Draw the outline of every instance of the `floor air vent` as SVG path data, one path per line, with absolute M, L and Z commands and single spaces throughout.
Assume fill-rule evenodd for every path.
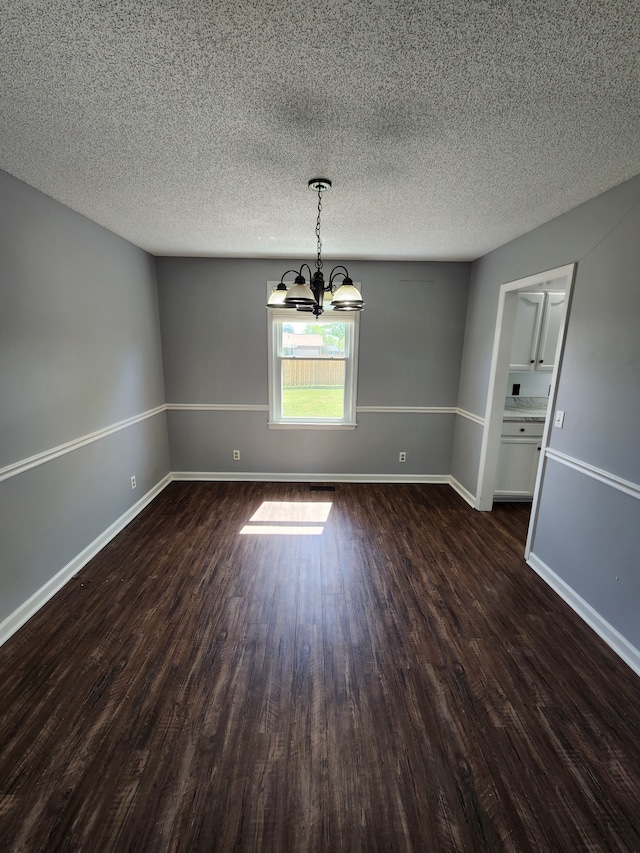
M 311 485 L 309 488 L 310 491 L 324 491 L 335 492 L 335 486 L 329 485 Z

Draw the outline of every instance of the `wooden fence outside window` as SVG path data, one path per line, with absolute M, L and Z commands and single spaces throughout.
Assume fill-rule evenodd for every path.
M 344 387 L 345 375 L 345 360 L 330 359 L 324 360 L 284 359 L 282 366 L 282 382 L 283 388 L 302 387 Z

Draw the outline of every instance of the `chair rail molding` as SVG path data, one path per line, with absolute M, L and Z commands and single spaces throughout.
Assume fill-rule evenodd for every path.
M 26 471 L 99 440 L 164 412 L 166 408 L 164 404 L 93 432 L 11 464 L 0 469 L 0 482 L 20 474 Z

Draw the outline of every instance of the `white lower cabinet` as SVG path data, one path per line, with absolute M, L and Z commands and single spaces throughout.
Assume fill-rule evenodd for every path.
M 518 425 L 505 423 L 500 445 L 495 490 L 495 497 L 504 498 L 527 498 L 533 496 L 541 449 L 541 439 L 544 425 L 529 423 Z

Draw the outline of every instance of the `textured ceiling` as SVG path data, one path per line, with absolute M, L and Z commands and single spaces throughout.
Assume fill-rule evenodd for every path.
M 315 198 L 307 188 L 308 178 L 325 175 L 335 182 L 324 201 L 322 234 L 326 258 L 473 259 L 640 172 L 640 6 L 636 0 L 326 0 L 315 6 L 304 0 L 2 0 L 0 11 L 0 167 L 154 254 L 314 257 Z

